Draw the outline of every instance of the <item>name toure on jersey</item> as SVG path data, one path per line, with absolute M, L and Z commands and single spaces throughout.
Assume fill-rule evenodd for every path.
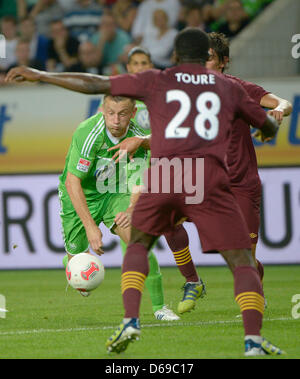
M 179 72 L 174 74 L 177 80 L 177 82 L 181 83 L 182 82 L 186 84 L 203 85 L 214 85 L 215 83 L 215 75 L 211 74 L 192 74 Z

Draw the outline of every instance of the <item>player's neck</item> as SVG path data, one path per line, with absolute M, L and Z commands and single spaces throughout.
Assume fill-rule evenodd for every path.
M 126 130 L 122 136 L 117 137 L 112 135 L 112 134 L 108 129 L 106 126 L 106 132 L 109 139 L 113 144 L 118 144 L 122 138 L 124 138 L 127 134 L 129 127 L 129 123 L 126 129 Z

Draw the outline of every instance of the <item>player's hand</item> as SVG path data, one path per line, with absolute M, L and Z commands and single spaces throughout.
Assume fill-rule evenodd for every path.
M 104 252 L 102 248 L 103 245 L 102 240 L 102 234 L 99 228 L 95 225 L 96 226 L 91 227 L 86 230 L 87 237 L 90 245 L 95 253 L 98 255 L 100 255 L 104 254 Z
M 134 156 L 134 155 L 143 142 L 143 138 L 137 137 L 129 137 L 120 143 L 108 149 L 108 151 L 117 150 L 115 154 L 113 155 L 112 159 L 115 160 L 115 163 L 118 163 L 120 160 L 122 158 L 128 154 L 129 156 L 130 161 L 132 161 Z
M 267 111 L 267 115 L 268 114 L 273 117 L 274 117 L 276 121 L 277 121 L 279 125 L 282 123 L 284 115 L 284 111 L 281 108 L 277 107 L 278 108 L 275 108 L 271 110 Z
M 42 73 L 42 71 L 41 71 L 23 66 L 19 66 L 12 69 L 7 73 L 5 80 L 6 83 L 14 83 L 12 82 L 18 83 L 26 81 L 35 82 L 39 81 Z
M 252 138 L 253 137 L 260 141 L 261 142 L 266 143 L 272 140 L 274 138 L 269 137 L 265 137 L 261 131 L 262 130 L 258 130 L 252 134 Z
M 127 211 L 125 212 L 119 212 L 116 216 L 114 220 L 114 221 L 118 227 L 119 226 L 123 228 L 127 228 L 131 226 L 131 212 L 127 212 Z

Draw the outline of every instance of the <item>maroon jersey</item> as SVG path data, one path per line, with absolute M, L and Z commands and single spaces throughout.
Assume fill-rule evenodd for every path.
M 225 157 L 231 137 L 233 120 L 241 116 L 247 122 L 258 128 L 262 127 L 266 119 L 266 114 L 257 103 L 250 98 L 240 84 L 234 82 L 223 75 L 207 69 L 199 64 L 183 64 L 163 71 L 157 70 L 151 70 L 137 74 L 127 74 L 111 77 L 111 92 L 113 96 L 119 95 L 132 97 L 145 103 L 149 111 L 152 134 L 151 145 L 151 155 L 155 158 L 168 157 L 212 157 L 220 162 L 224 167 Z
M 241 118 L 237 118 L 233 124 L 232 135 L 227 154 L 227 162 L 229 170 L 229 175 L 232 187 L 239 188 L 250 191 L 250 192 L 261 186 L 260 185 L 260 181 L 258 173 L 257 162 L 255 150 L 252 140 L 250 128 L 249 124 Z M 269 93 L 259 86 L 249 82 L 244 81 L 236 77 L 229 75 L 224 75 L 235 82 L 240 83 L 250 97 L 259 105 L 262 97 Z

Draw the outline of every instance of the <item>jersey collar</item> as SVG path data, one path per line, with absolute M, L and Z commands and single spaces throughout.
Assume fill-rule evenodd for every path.
M 127 135 L 130 124 L 131 123 L 129 123 L 125 132 L 122 136 L 118 137 L 113 136 L 110 132 L 106 126 L 106 132 L 109 139 L 115 146 L 117 144 Z

